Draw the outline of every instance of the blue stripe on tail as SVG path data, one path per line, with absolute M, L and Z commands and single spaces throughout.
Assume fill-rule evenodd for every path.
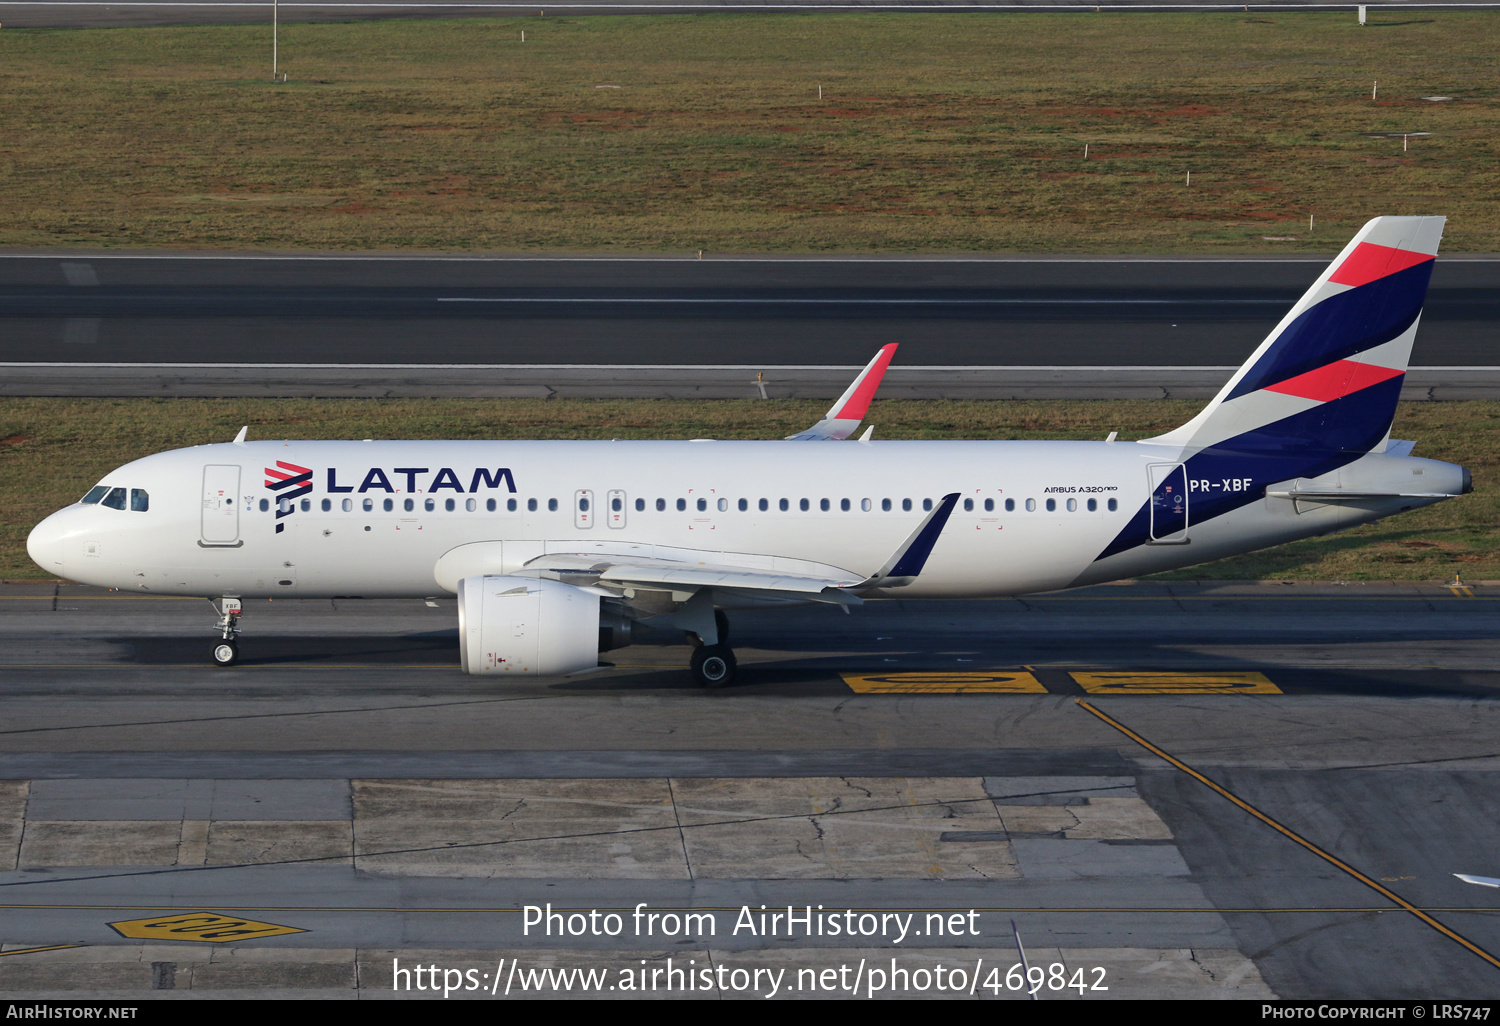
M 1420 314 L 1435 261 L 1427 260 L 1409 268 L 1327 298 L 1309 308 L 1287 327 L 1225 399 L 1242 396 L 1394 340 L 1407 330 Z

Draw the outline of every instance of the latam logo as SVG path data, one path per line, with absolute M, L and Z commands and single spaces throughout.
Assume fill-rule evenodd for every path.
M 390 469 L 370 468 L 365 472 L 359 486 L 338 484 L 339 470 L 329 467 L 326 473 L 327 492 L 332 494 L 379 491 L 392 494 L 402 491 L 409 493 L 427 492 L 432 493 L 447 489 L 461 494 L 479 492 L 481 488 L 494 489 L 504 488 L 511 493 L 517 492 L 512 471 L 504 466 L 493 471 L 483 467 L 472 470 L 466 489 L 458 473 L 453 468 L 438 468 L 435 473 L 429 468 L 403 467 Z M 275 533 L 282 533 L 284 529 L 283 518 L 292 515 L 296 508 L 295 500 L 312 492 L 314 469 L 278 460 L 274 467 L 265 467 L 265 487 L 277 494 Z M 397 488 L 392 482 L 392 476 L 405 485 L 404 489 Z M 419 475 L 430 475 L 429 479 L 419 481 Z M 352 482 L 358 473 L 345 479 Z
M 430 468 L 403 467 L 391 469 L 390 475 L 404 479 L 404 489 L 396 488 L 383 468 L 370 468 L 364 475 L 359 486 L 338 484 L 338 470 L 330 467 L 327 472 L 327 492 L 339 493 L 380 491 L 390 493 L 401 491 L 408 493 L 426 492 L 433 493 L 446 489 L 461 493 L 476 493 L 483 487 L 493 489 L 504 486 L 511 494 L 517 491 L 511 470 L 503 467 L 492 472 L 484 467 L 473 470 L 466 489 L 457 473 L 451 468 L 440 468 L 434 473 Z M 432 475 L 423 488 L 418 485 L 418 475 Z
M 277 461 L 275 468 L 264 468 L 266 476 L 265 486 L 278 494 L 278 500 L 275 513 L 275 533 L 282 533 L 285 525 L 280 522 L 282 518 L 291 514 L 294 508 L 293 500 L 311 492 L 312 488 L 311 480 L 314 473 L 312 469 L 281 461 Z

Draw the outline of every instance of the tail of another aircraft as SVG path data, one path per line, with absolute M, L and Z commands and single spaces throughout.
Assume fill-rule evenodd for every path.
M 1146 443 L 1183 446 L 1185 456 L 1207 449 L 1269 455 L 1363 453 L 1383 449 L 1393 419 L 1445 221 L 1443 217 L 1384 217 L 1369 220 L 1208 406 L 1186 425 Z

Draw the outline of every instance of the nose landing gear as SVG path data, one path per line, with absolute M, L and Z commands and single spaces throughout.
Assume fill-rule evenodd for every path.
M 222 639 L 213 646 L 212 657 L 215 664 L 222 667 L 228 667 L 236 664 L 239 657 L 237 639 L 240 632 L 240 618 L 242 611 L 240 599 L 225 597 L 213 604 L 219 617 L 216 627 L 221 631 Z

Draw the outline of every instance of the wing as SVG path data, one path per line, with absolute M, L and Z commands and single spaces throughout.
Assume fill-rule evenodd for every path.
M 883 347 L 820 421 L 804 431 L 788 436 L 788 440 L 844 440 L 853 433 L 865 416 L 898 345 L 893 343 Z
M 579 586 L 598 588 L 615 595 L 639 589 L 670 592 L 674 602 L 686 602 L 699 591 L 731 592 L 738 596 L 858 605 L 860 591 L 907 586 L 918 577 L 956 504 L 960 493 L 946 495 L 895 552 L 873 573 L 863 574 L 838 567 L 801 560 L 750 554 L 636 548 L 633 552 L 547 553 L 528 562 L 516 575 L 548 577 Z

